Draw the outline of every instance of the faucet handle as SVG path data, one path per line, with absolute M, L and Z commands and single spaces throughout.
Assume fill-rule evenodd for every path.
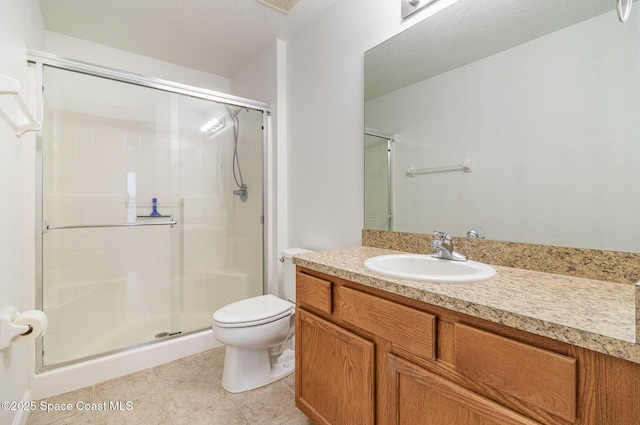
M 442 231 L 436 230 L 434 230 L 434 236 L 437 236 L 443 239 L 444 240 L 451 240 L 451 236 L 447 233 Z
M 477 226 L 468 231 L 466 236 L 469 238 L 484 239 L 485 239 L 485 236 L 480 234 L 479 231 L 480 228 L 481 230 L 481 226 Z

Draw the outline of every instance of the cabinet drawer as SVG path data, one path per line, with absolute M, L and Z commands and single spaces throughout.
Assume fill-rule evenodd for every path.
M 390 341 L 412 353 L 431 360 L 435 359 L 435 329 L 436 319 L 433 315 L 355 290 L 340 286 L 335 289 L 335 306 L 336 312 L 340 318 L 354 325 Z
M 457 371 L 474 380 L 494 388 L 504 394 L 509 395 L 571 422 L 575 422 L 576 414 L 576 360 L 566 356 L 519 342 L 465 325 L 456 324 L 455 341 L 455 367 Z
M 300 306 L 314 308 L 328 314 L 332 314 L 332 293 L 333 283 L 329 281 L 297 271 L 296 278 L 296 300 Z
M 394 372 L 391 381 L 391 400 L 389 408 L 389 419 L 380 423 L 398 425 L 479 425 L 540 425 L 540 423 L 524 416 L 453 382 L 396 356 L 389 354 L 387 358 L 388 367 Z

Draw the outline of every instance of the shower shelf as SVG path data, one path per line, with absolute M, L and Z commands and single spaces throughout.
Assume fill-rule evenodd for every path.
M 150 207 L 154 204 L 150 202 L 135 202 L 133 203 L 129 202 L 125 202 L 124 204 L 126 208 L 133 207 Z M 157 205 L 159 207 L 180 207 L 184 205 L 184 202 L 172 203 L 162 203 L 158 202 Z

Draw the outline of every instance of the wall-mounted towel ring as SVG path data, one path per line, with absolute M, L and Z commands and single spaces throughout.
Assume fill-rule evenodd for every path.
M 633 0 L 620 0 L 616 0 L 617 10 L 618 17 L 621 22 L 624 23 L 627 21 L 630 15 L 632 7 Z M 624 7 L 623 8 L 622 2 L 626 1 L 626 3 Z

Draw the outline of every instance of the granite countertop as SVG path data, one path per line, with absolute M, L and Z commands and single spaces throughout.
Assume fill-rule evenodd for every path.
M 419 282 L 392 278 L 367 270 L 364 266 L 364 261 L 371 257 L 402 252 L 363 246 L 359 247 L 297 254 L 293 260 L 296 265 L 448 309 L 603 353 L 640 363 L 640 345 L 636 345 L 636 286 L 553 274 L 494 265 L 498 275 L 490 281 L 470 283 L 441 283 Z

